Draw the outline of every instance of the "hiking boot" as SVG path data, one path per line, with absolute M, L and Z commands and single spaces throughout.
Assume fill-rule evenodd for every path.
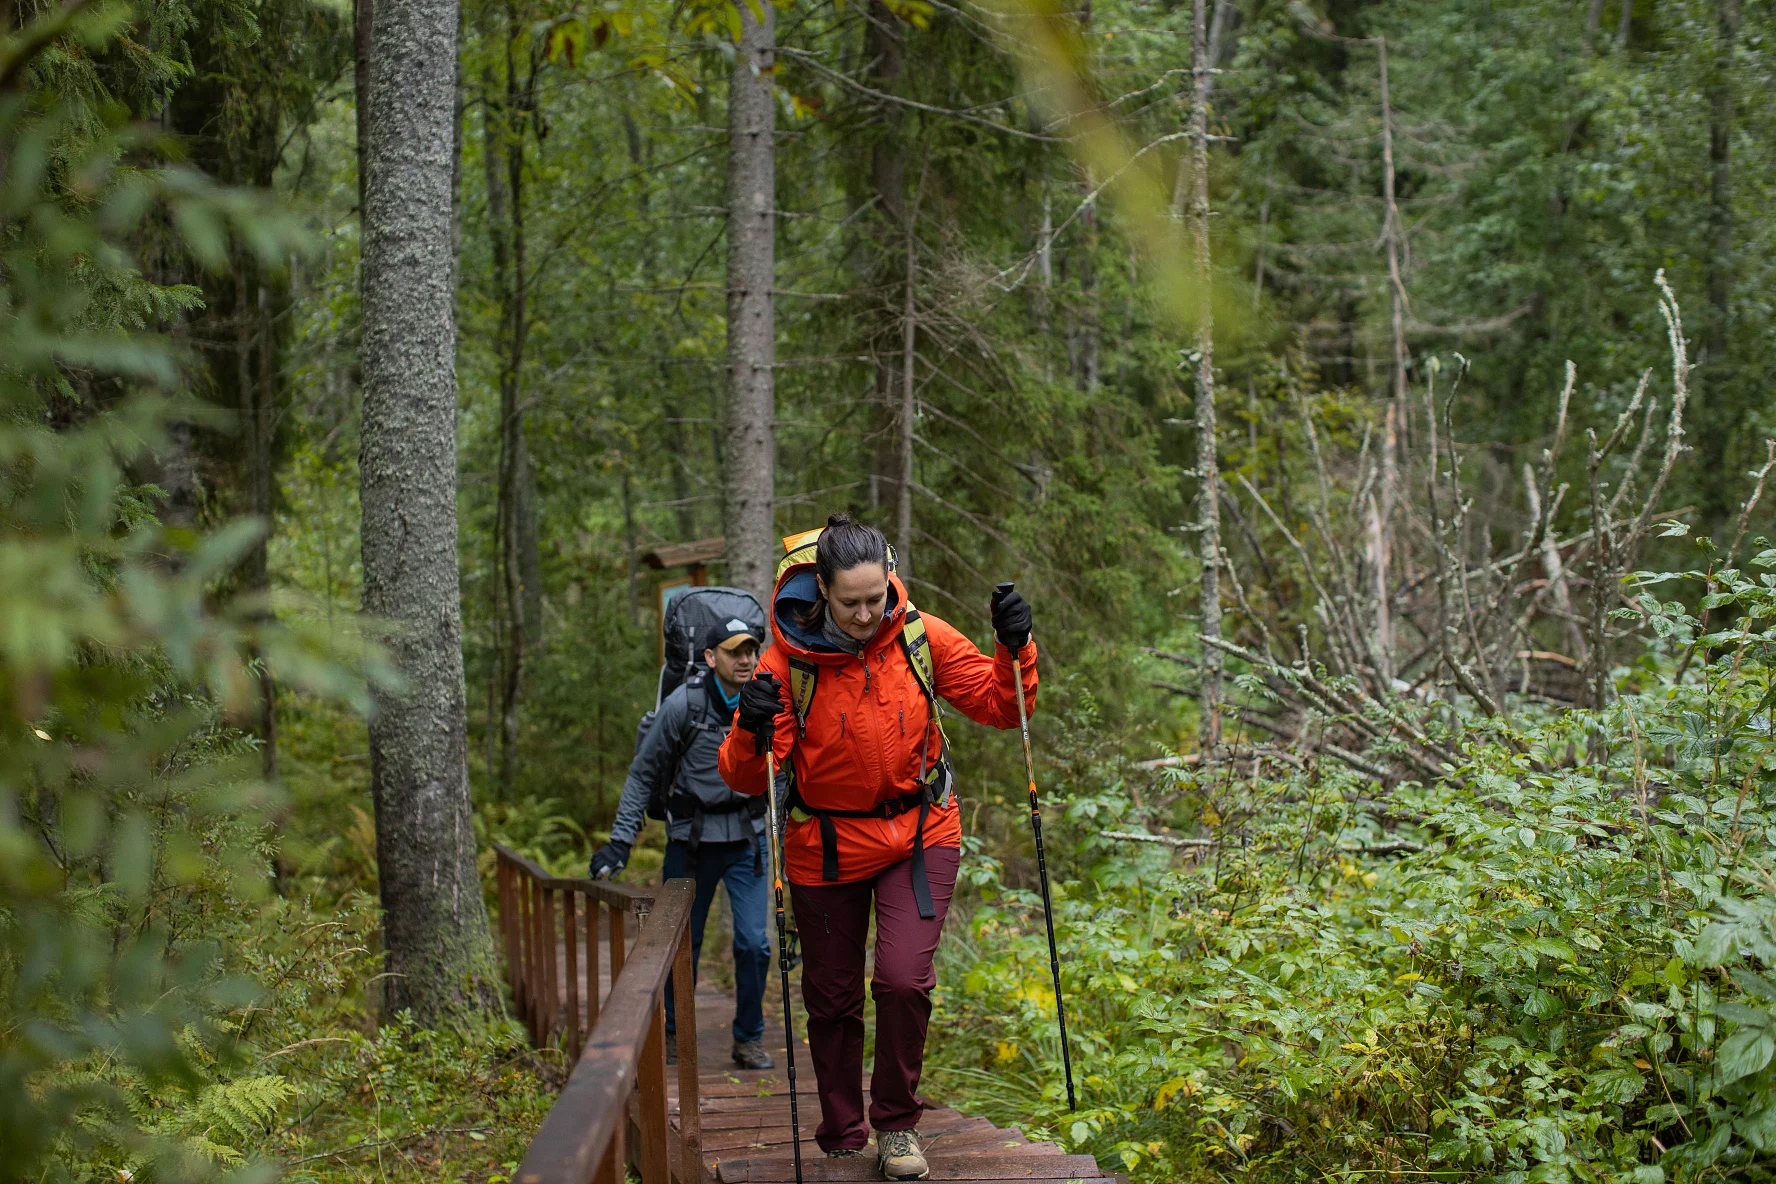
M 745 1070 L 768 1070 L 774 1068 L 774 1061 L 764 1048 L 761 1041 L 751 1041 L 745 1042 L 737 1041 L 733 1044 L 731 1055 L 735 1064 Z
M 827 1158 L 842 1159 L 855 1158 L 862 1154 L 863 1148 L 840 1148 L 824 1152 Z
M 929 1174 L 929 1167 L 921 1151 L 917 1133 L 913 1130 L 875 1132 L 879 1167 L 884 1178 L 891 1180 L 920 1180 Z
M 678 1062 L 678 1051 L 676 1039 L 674 1033 L 667 1033 L 665 1041 L 665 1057 L 667 1066 L 676 1066 Z

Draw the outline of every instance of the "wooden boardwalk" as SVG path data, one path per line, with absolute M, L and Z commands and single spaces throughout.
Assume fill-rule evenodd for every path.
M 794 1184 L 794 1169 L 779 982 L 774 966 L 766 999 L 766 1047 L 778 1064 L 770 1071 L 741 1071 L 731 1061 L 733 992 L 716 980 L 732 981 L 721 925 L 713 914 L 706 942 L 706 971 L 696 989 L 703 1184 Z M 926 1109 L 918 1128 L 933 1184 L 1002 1184 L 1008 1180 L 1039 1184 L 1127 1184 L 1126 1178 L 1101 1170 L 1093 1156 L 1068 1154 L 1056 1143 L 1028 1141 L 1022 1134 L 948 1107 Z M 799 1030 L 796 1053 L 804 1181 L 879 1181 L 873 1142 L 858 1158 L 826 1159 L 813 1139 L 820 1115 L 805 1033 Z M 612 980 L 608 938 L 599 941 L 599 996 L 607 994 Z M 669 1122 L 675 1139 L 679 1117 L 676 1069 L 667 1069 Z M 557 947 L 557 974 L 566 979 L 565 947 Z M 580 981 L 584 985 L 585 961 L 579 963 Z M 869 1094 L 866 1064 L 864 1098 Z
M 774 971 L 765 1043 L 779 1067 L 770 1071 L 742 1071 L 730 1061 L 733 993 L 704 980 L 697 989 L 701 1130 L 706 1182 L 710 1184 L 792 1184 L 794 1177 L 787 1079 L 783 1069 L 783 1032 L 775 998 L 778 980 Z M 1115 1184 L 1118 1178 L 1102 1171 L 1092 1156 L 1066 1154 L 1058 1144 L 1028 1141 L 1021 1134 L 951 1108 L 927 1109 L 918 1127 L 932 1182 L 1024 1181 L 1028 1184 L 1066 1184 L 1075 1181 Z M 880 1181 L 872 1143 L 859 1158 L 826 1159 L 812 1138 L 820 1115 L 805 1038 L 798 1040 L 797 1059 L 804 1181 Z M 677 1089 L 670 1087 L 671 1123 L 678 1128 Z

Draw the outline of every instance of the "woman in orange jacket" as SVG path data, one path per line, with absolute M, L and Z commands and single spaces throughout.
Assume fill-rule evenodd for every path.
M 815 1140 L 830 1157 L 858 1155 L 867 1141 L 862 1089 L 865 942 L 872 904 L 878 929 L 871 994 L 877 1003 L 876 1052 L 868 1114 L 883 1174 L 889 1179 L 919 1179 L 928 1171 L 914 1130 L 924 1105 L 918 1093 L 934 977 L 933 961 L 960 860 L 961 829 L 937 699 L 946 701 L 977 722 L 1007 730 L 1018 725 L 1012 658 L 1019 656 L 1027 701 L 1033 705 L 1038 680 L 1029 606 L 1013 591 L 992 601 L 996 646 L 989 657 L 948 623 L 913 609 L 890 565 L 881 532 L 835 513 L 819 536 L 813 562 L 792 563 L 779 576 L 771 609 L 774 639 L 739 699 L 737 723 L 720 749 L 720 773 L 737 793 L 764 794 L 768 744 L 788 782 L 784 862 L 803 952 L 803 994 L 822 1113 Z

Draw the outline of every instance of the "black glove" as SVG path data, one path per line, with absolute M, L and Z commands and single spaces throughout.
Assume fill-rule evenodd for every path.
M 591 858 L 588 871 L 588 878 L 595 880 L 608 879 L 624 869 L 627 863 L 631 850 L 631 844 L 613 840 L 596 851 Z
M 1029 640 L 1032 627 L 1032 614 L 1029 605 L 1010 584 L 1003 584 L 996 587 L 991 600 L 991 618 L 997 640 L 1016 654 Z
M 762 755 L 774 737 L 775 718 L 783 708 L 780 683 L 769 673 L 760 673 L 743 685 L 739 698 L 738 709 L 738 727 L 755 735 L 756 751 Z

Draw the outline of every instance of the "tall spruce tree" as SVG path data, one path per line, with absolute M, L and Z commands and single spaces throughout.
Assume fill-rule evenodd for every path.
M 739 6 L 742 34 L 732 71 L 729 99 L 727 329 L 729 378 L 725 464 L 724 522 L 729 582 L 764 599 L 770 592 L 773 570 L 773 510 L 775 455 L 774 339 L 775 117 L 771 79 L 775 55 L 774 7 L 766 3 L 758 20 L 749 5 Z
M 389 1009 L 410 1008 L 422 1023 L 498 1005 L 494 953 L 477 872 L 466 760 L 466 715 L 457 544 L 456 401 L 452 187 L 458 7 L 456 0 L 377 0 L 372 27 L 367 142 L 360 146 L 364 185 L 362 277 L 364 392 L 360 464 L 364 609 L 395 626 L 389 646 L 406 688 L 381 698 L 369 728 Z

